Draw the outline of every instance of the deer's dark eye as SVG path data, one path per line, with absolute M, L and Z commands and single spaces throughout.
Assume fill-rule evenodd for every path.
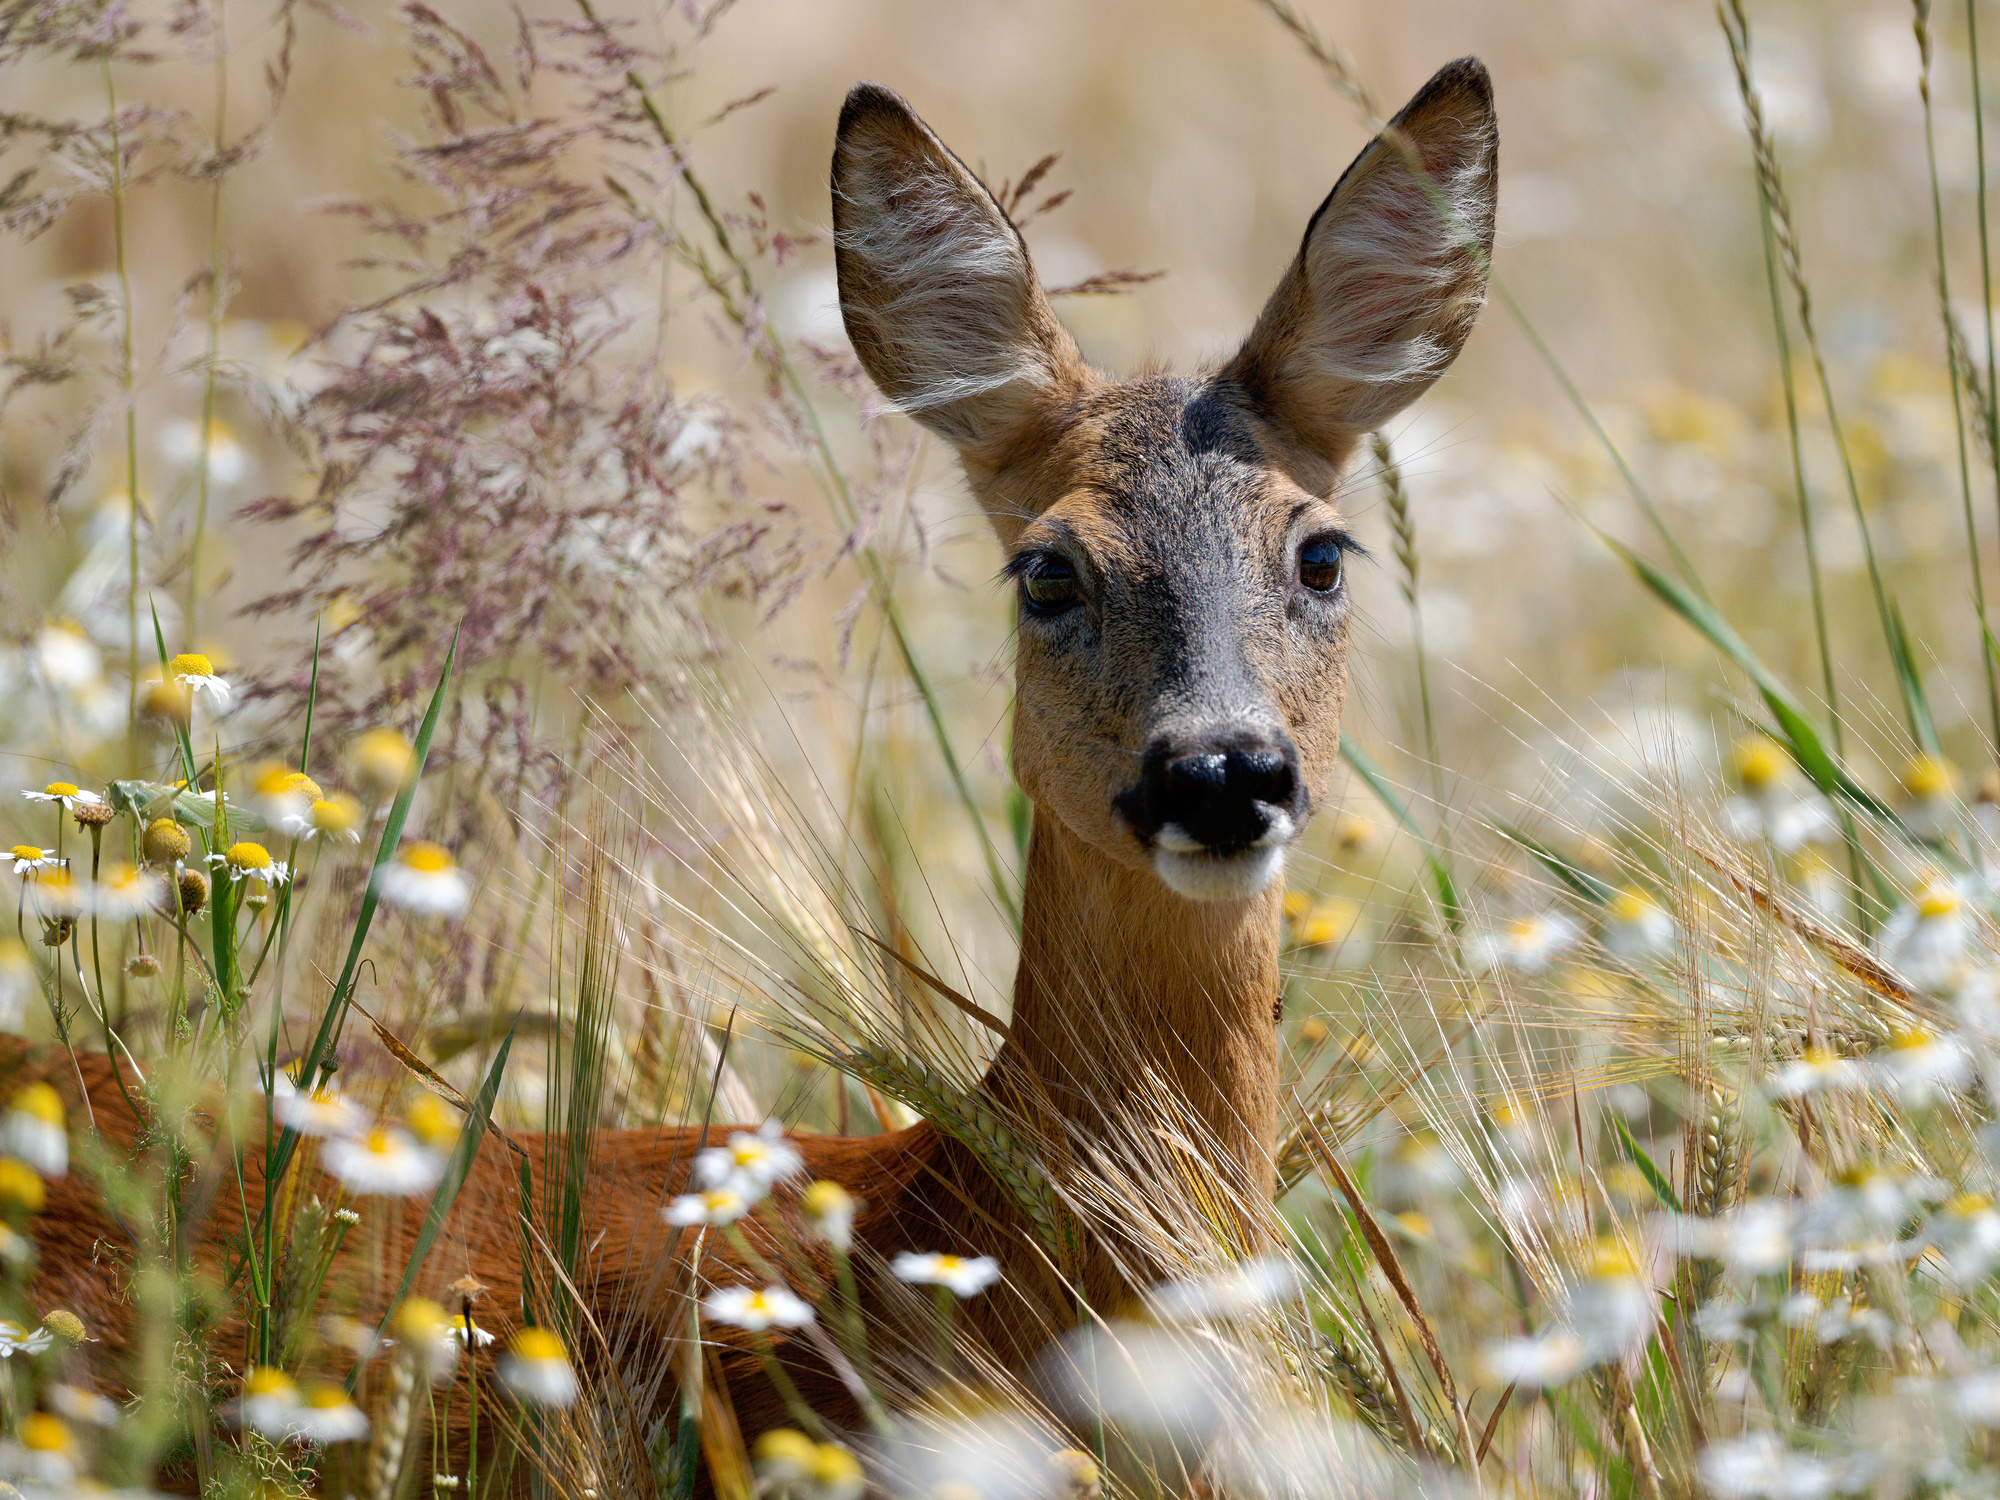
M 1313 592 L 1326 593 L 1332 591 L 1340 582 L 1343 569 L 1343 549 L 1339 541 L 1329 536 L 1306 541 L 1299 552 L 1298 571 L 1300 582 Z
M 1049 618 L 1064 613 L 1079 602 L 1079 584 L 1072 566 L 1059 555 L 1043 554 L 1032 559 L 1020 574 L 1020 587 L 1024 610 L 1033 615 Z

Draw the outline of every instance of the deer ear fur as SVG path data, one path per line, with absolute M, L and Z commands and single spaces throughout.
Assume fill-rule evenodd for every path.
M 1242 348 L 1223 373 L 1303 456 L 1337 470 L 1360 435 L 1380 426 L 1427 389 L 1459 353 L 1485 300 L 1497 193 L 1497 127 L 1489 75 L 1477 58 L 1463 58 L 1442 68 L 1352 163 L 1310 221 L 1300 249 Z
M 1081 380 L 1084 361 L 1041 290 L 1022 238 L 990 191 L 949 151 L 898 95 L 878 85 L 862 82 L 849 93 L 840 117 L 832 171 L 834 242 L 841 307 L 848 335 L 863 367 L 883 392 L 904 411 L 969 456 L 1002 448 L 1035 414 L 1062 399 Z

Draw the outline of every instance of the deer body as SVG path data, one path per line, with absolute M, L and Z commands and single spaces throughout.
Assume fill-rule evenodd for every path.
M 1241 351 L 1214 372 L 1115 381 L 1088 367 L 1042 293 L 1020 237 L 993 197 L 893 93 L 861 84 L 843 109 L 833 170 L 835 245 L 844 314 L 857 355 L 886 396 L 955 447 L 1020 593 L 1013 770 L 1035 807 L 1010 1034 L 979 1090 L 1079 1161 L 1118 1151 L 1147 1107 L 1173 1114 L 1177 1172 L 1226 1243 L 1244 1251 L 1269 1242 L 1278 1079 L 1276 1020 L 1283 854 L 1328 790 L 1337 759 L 1349 615 L 1341 561 L 1351 542 L 1332 497 L 1360 441 L 1428 386 L 1459 351 L 1483 298 L 1494 201 L 1496 134 L 1485 70 L 1468 59 L 1442 70 L 1339 180 Z M 877 1138 L 798 1137 L 810 1175 L 838 1180 L 865 1206 L 856 1231 L 871 1340 L 909 1352 L 928 1348 L 929 1313 L 881 1268 L 901 1248 L 995 1255 L 1006 1280 L 962 1312 L 999 1361 L 1017 1370 L 1074 1320 L 1076 1294 L 1109 1309 L 1167 1270 L 1156 1243 L 1080 1213 L 1070 1266 L 1059 1275 L 1012 1200 L 967 1148 L 925 1123 Z M 666 1256 L 660 1206 L 685 1187 L 698 1130 L 604 1131 L 594 1141 L 580 1295 L 621 1362 L 674 1357 L 688 1325 L 686 1259 Z M 504 1141 L 489 1139 L 427 1262 L 419 1288 L 433 1293 L 466 1274 L 485 1286 L 477 1315 L 502 1333 L 520 1316 L 520 1163 Z M 124 1240 L 86 1182 L 72 1175 L 42 1218 L 38 1303 L 76 1307 L 116 1354 L 129 1320 L 93 1246 Z M 740 1349 L 724 1366 L 746 1436 L 779 1419 L 780 1408 Z M 86 1068 L 93 1115 L 116 1148 L 138 1130 L 101 1059 Z M 243 1227 L 234 1189 L 212 1192 L 198 1254 L 213 1259 Z M 826 1366 L 788 1348 L 807 1398 L 838 1412 L 847 1400 Z M 420 1204 L 397 1208 L 382 1263 L 400 1272 L 423 1212 Z M 377 1314 L 393 1287 L 349 1249 L 361 1312 Z M 15 1071 L 42 1072 L 80 1104 L 68 1057 L 14 1059 Z M 711 1242 L 699 1274 L 704 1285 L 752 1279 Z M 241 1325 L 227 1324 L 213 1347 L 240 1360 Z M 789 1261 L 810 1294 L 825 1264 Z M 532 1175 L 542 1173 L 542 1142 L 522 1141 Z

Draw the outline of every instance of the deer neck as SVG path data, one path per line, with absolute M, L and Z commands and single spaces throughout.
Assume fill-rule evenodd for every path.
M 1196 903 L 1174 894 L 1150 870 L 1128 868 L 1084 843 L 1053 818 L 1037 816 L 1029 851 L 1010 1040 L 995 1073 L 1018 1078 L 1027 1108 L 1039 1101 L 1085 1138 L 1148 1117 L 1163 1090 L 1198 1129 L 1187 1132 L 1224 1185 L 1244 1195 L 1246 1205 L 1268 1205 L 1272 1190 L 1277 1104 L 1276 1009 L 1282 892 L 1277 886 L 1240 902 Z

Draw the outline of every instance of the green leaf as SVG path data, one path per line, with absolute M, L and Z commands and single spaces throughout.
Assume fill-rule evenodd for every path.
M 1675 1213 L 1683 1212 L 1682 1205 L 1669 1180 L 1636 1139 L 1622 1118 L 1612 1112 L 1606 1113 L 1627 1154 L 1663 1206 Z
M 1451 930 L 1456 931 L 1462 924 L 1464 915 L 1450 870 L 1438 854 L 1434 843 L 1413 817 L 1405 803 L 1354 739 L 1343 729 L 1340 736 L 1340 747 L 1342 756 L 1404 827 L 1424 844 L 1426 864 Z
M 1503 836 L 1529 853 L 1575 894 L 1599 907 L 1607 906 L 1617 893 L 1613 886 L 1578 866 L 1521 829 L 1505 823 L 1495 826 Z
M 497 1051 L 455 1143 L 435 1195 L 422 1221 L 397 1291 L 387 1306 L 377 1337 L 386 1332 L 391 1319 L 411 1289 L 424 1262 L 472 1168 L 490 1122 L 490 1116 L 516 1031 L 511 1024 Z M 358 1362 L 348 1376 L 347 1388 L 351 1394 L 364 1366 Z M 522 1171 L 528 1170 L 524 1159 Z

